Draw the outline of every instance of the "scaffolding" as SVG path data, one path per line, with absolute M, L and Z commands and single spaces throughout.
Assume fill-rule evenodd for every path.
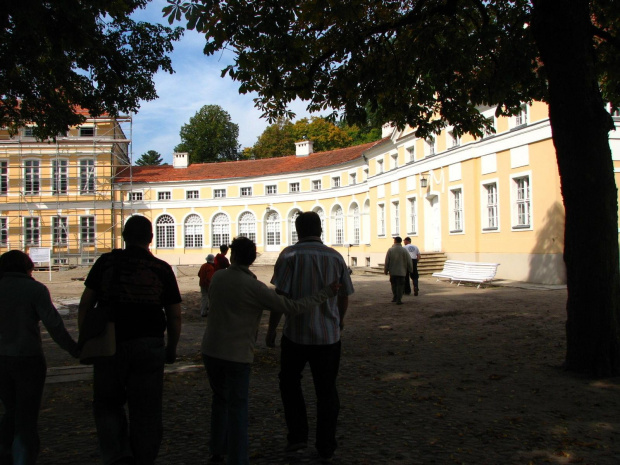
M 49 248 L 52 253 L 52 266 L 91 265 L 100 254 L 116 247 L 119 216 L 115 209 L 117 195 L 114 184 L 114 177 L 119 169 L 130 167 L 132 160 L 132 115 L 117 117 L 87 118 L 85 123 L 52 140 L 40 141 L 33 138 L 31 128 L 24 128 L 14 137 L 0 129 L 0 242 L 0 252 L 12 249 L 27 251 L 31 247 Z

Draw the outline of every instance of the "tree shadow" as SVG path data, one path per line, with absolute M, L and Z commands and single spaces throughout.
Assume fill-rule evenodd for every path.
M 564 248 L 564 236 L 565 214 L 563 205 L 559 202 L 555 202 L 548 210 L 543 220 L 543 224 L 541 228 L 537 228 L 536 237 L 536 243 L 531 251 L 531 256 L 529 260 L 529 272 L 527 281 L 532 282 L 546 284 L 557 284 L 566 282 L 566 271 L 564 262 L 562 256 Z

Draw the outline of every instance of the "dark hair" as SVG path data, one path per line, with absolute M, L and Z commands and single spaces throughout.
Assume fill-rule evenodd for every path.
M 221 244 L 219 248 L 221 253 L 225 253 L 224 254 L 228 251 L 229 247 L 229 246 L 225 244 Z
M 254 242 L 248 238 L 241 236 L 235 238 L 230 245 L 231 251 L 231 261 L 239 265 L 250 266 L 255 261 L 257 253 L 256 252 L 256 246 Z
M 122 234 L 123 238 L 127 244 L 147 245 L 151 243 L 153 236 L 151 221 L 145 217 L 140 215 L 133 215 L 126 221 Z
M 405 241 L 407 241 L 411 242 L 411 241 L 410 237 L 407 236 L 404 240 Z
M 303 212 L 298 215 L 295 222 L 295 225 L 298 236 L 301 238 L 312 236 L 320 237 L 322 232 L 321 220 L 319 216 L 316 212 L 310 211 L 308 212 Z
M 394 237 L 395 244 L 396 243 L 402 243 L 402 238 L 399 236 L 398 236 Z
M 29 255 L 19 250 L 12 250 L 7 252 L 6 252 L 0 256 L 0 276 L 6 272 L 17 272 L 26 274 L 34 268 L 34 264 Z

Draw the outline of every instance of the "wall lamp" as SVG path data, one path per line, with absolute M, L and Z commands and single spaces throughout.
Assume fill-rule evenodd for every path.
M 428 181 L 426 177 L 422 174 L 420 174 L 420 184 L 421 188 L 427 188 L 428 184 Z

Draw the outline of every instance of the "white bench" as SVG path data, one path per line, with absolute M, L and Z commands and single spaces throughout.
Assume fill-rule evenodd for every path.
M 463 282 L 471 282 L 478 283 L 477 289 L 484 283 L 490 283 L 494 278 L 497 271 L 498 263 L 468 262 L 452 260 L 447 260 L 444 264 L 443 270 L 438 273 L 433 273 L 432 276 L 437 278 L 437 281 L 442 278 L 447 279 L 451 282 L 456 282 L 458 287 Z

